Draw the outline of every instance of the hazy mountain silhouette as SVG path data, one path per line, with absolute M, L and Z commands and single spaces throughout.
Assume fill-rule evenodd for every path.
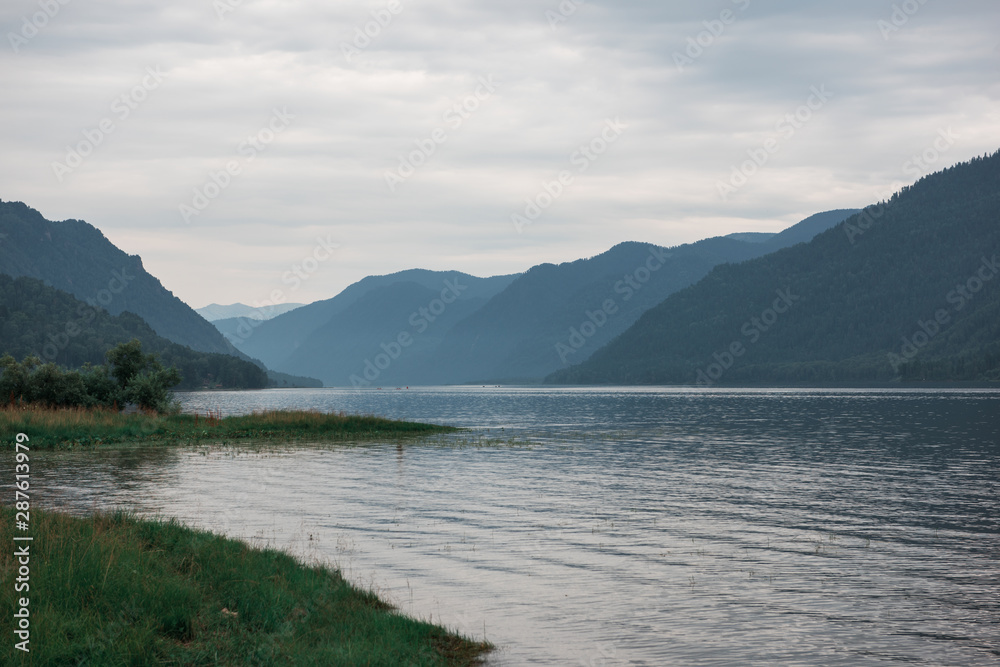
M 305 304 L 297 303 L 284 303 L 261 307 L 256 307 L 239 303 L 224 305 L 213 303 L 204 307 L 195 309 L 197 313 L 210 322 L 214 323 L 223 320 L 245 318 L 265 320 L 295 309 Z
M 411 314 L 433 302 L 448 285 L 457 281 L 460 287 L 457 307 L 448 306 L 443 321 L 451 322 L 457 313 L 470 313 L 469 301 L 477 307 L 507 286 L 516 276 L 481 278 L 454 271 L 443 272 L 414 269 L 387 275 L 367 277 L 349 286 L 336 296 L 301 307 L 265 322 L 239 321 L 231 328 L 234 345 L 252 357 L 262 359 L 269 367 L 296 374 L 302 369 L 325 368 L 329 373 L 320 377 L 328 384 L 345 385 L 349 378 L 343 375 L 343 369 L 363 366 L 365 358 L 380 353 L 379 344 L 396 338 L 401 332 L 408 331 L 422 335 L 425 331 L 416 332 L 408 321 Z M 440 332 L 441 322 L 428 323 L 432 338 L 421 342 L 417 349 L 422 349 Z M 364 335 L 370 344 L 367 352 L 359 357 L 359 335 Z M 309 374 L 316 376 L 318 371 L 309 369 Z M 385 327 L 377 329 L 376 321 Z M 347 310 L 357 304 L 350 314 Z
M 521 275 L 478 278 L 455 272 L 446 273 L 415 270 L 365 278 L 331 299 L 305 306 L 263 323 L 241 320 L 216 323 L 241 350 L 282 371 L 319 376 L 329 385 L 407 385 L 520 380 L 536 381 L 563 365 L 583 359 L 636 321 L 640 314 L 670 294 L 698 280 L 719 263 L 743 261 L 794 243 L 838 222 L 854 211 L 819 213 L 779 234 L 754 235 L 751 240 L 717 237 L 668 249 L 642 243 L 625 242 L 595 257 L 557 265 L 542 264 Z M 458 283 L 453 304 L 441 303 L 440 313 L 419 314 L 440 299 L 450 280 Z
M 419 383 L 536 381 L 558 368 L 581 361 L 633 324 L 639 316 L 670 294 L 699 280 L 717 264 L 744 261 L 808 239 L 842 220 L 855 210 L 843 210 L 820 213 L 762 241 L 715 237 L 666 249 L 644 243 L 624 242 L 595 257 L 557 265 L 543 264 L 532 268 L 450 332 L 438 350 L 419 369 L 417 376 Z

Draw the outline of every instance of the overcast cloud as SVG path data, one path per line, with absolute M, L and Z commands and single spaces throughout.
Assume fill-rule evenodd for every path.
M 8 0 L 0 7 L 3 145 L 1 199 L 25 201 L 51 219 L 80 218 L 95 225 L 191 305 L 261 301 L 278 288 L 290 302 L 327 298 L 364 276 L 412 268 L 455 269 L 478 275 L 522 272 L 535 264 L 591 256 L 627 239 L 671 245 L 738 231 L 777 231 L 817 211 L 866 205 L 920 175 L 1000 148 L 1000 4 L 994 0 L 812 1 L 719 0 L 708 2 L 386 0 L 327 3 L 267 0 L 184 0 L 160 3 Z M 315 253 L 318 239 L 339 246 L 294 290 L 283 274 Z M 930 164 L 907 162 L 926 151 Z

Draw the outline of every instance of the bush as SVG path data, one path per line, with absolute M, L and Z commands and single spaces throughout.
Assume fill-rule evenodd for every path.
M 85 366 L 79 371 L 67 370 L 53 363 L 43 364 L 36 357 L 28 356 L 20 364 L 8 354 L 0 359 L 0 400 L 25 403 L 36 403 L 58 407 L 124 407 L 131 403 L 142 409 L 164 412 L 173 410 L 168 390 L 181 382 L 181 375 L 175 367 L 164 368 L 154 355 L 143 355 L 140 342 L 134 338 L 131 342 L 119 344 L 107 353 L 108 366 Z

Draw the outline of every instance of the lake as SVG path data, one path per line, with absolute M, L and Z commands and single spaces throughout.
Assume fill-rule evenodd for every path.
M 988 390 L 701 390 L 673 388 L 550 388 L 445 387 L 379 391 L 324 389 L 179 394 L 185 410 L 231 414 L 270 408 L 311 408 L 451 424 L 471 431 L 402 445 L 223 447 L 90 453 L 37 453 L 31 469 L 38 502 L 79 512 L 124 506 L 285 549 L 341 568 L 351 580 L 370 587 L 407 613 L 498 644 L 491 665 L 996 665 L 1000 660 L 1000 392 Z

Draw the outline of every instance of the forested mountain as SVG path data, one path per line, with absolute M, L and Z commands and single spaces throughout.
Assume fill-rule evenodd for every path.
M 807 239 L 851 215 L 853 209 L 818 213 L 778 234 L 748 239 L 715 237 L 666 249 L 645 243 L 625 242 L 595 257 L 557 265 L 540 264 L 516 279 L 511 285 L 449 331 L 441 345 L 420 365 L 415 364 L 414 375 L 423 383 L 536 381 L 566 364 L 580 362 L 631 325 L 643 313 L 670 294 L 697 281 L 719 263 L 743 261 Z
M 581 360 L 633 323 L 640 314 L 673 292 L 698 280 L 718 263 L 742 261 L 806 239 L 853 213 L 846 210 L 817 214 L 779 234 L 752 235 L 749 240 L 717 237 L 668 249 L 642 243 L 623 243 L 595 257 L 557 265 L 542 264 L 519 276 L 479 278 L 456 272 L 446 273 L 414 270 L 363 279 L 332 299 L 311 304 L 262 323 L 240 319 L 215 322 L 239 349 L 284 372 L 318 374 L 327 385 L 400 385 L 511 381 L 537 381 L 566 362 Z
M 139 338 L 145 352 L 158 354 L 164 366 L 176 366 L 184 378 L 178 389 L 220 385 L 226 388 L 262 388 L 268 385 L 267 374 L 255 364 L 226 354 L 200 352 L 172 342 L 158 335 L 138 316 L 128 311 L 113 316 L 101 308 L 93 307 L 36 279 L 25 277 L 14 278 L 0 273 L 0 355 L 9 354 L 19 360 L 30 355 L 71 368 L 77 368 L 87 363 L 98 365 L 105 363 L 105 353 L 117 344 Z
M 552 374 L 547 381 L 566 383 L 667 383 L 672 384 L 823 383 L 905 380 L 1000 380 L 1000 183 L 1000 152 L 922 178 L 888 200 L 869 207 L 807 243 L 739 264 L 719 265 L 700 282 L 675 294 L 643 315 L 631 328 L 583 363 Z
M 429 353 L 441 344 L 444 334 L 462 318 L 482 307 L 486 300 L 483 296 L 464 297 L 463 289 L 469 285 L 464 278 L 447 280 L 449 286 L 433 289 L 410 281 L 377 287 L 360 298 L 323 326 L 317 329 L 282 365 L 291 372 L 310 372 L 320 376 L 327 384 L 364 386 L 391 383 L 406 384 L 408 379 L 419 377 L 412 371 Z
M 48 221 L 37 211 L 19 202 L 0 202 L 0 273 L 36 278 L 113 314 L 129 311 L 139 315 L 162 337 L 200 351 L 239 354 L 212 325 L 160 284 L 158 279 L 146 272 L 139 257 L 127 254 L 112 244 L 98 229 L 81 220 Z
M 318 375 L 329 385 L 344 385 L 348 380 L 339 369 L 353 368 L 356 361 L 364 364 L 365 354 L 358 359 L 357 338 L 361 336 L 373 344 L 370 354 L 378 354 L 380 342 L 396 338 L 400 332 L 415 330 L 408 321 L 411 314 L 422 307 L 427 307 L 450 284 L 457 284 L 459 308 L 450 308 L 452 318 L 456 312 L 467 312 L 468 302 L 480 305 L 507 286 L 516 276 L 481 278 L 454 271 L 443 272 L 414 269 L 387 275 L 367 277 L 349 286 L 333 298 L 312 303 L 264 322 L 244 319 L 223 324 L 234 333 L 233 341 L 238 348 L 252 357 L 263 360 L 270 368 L 292 373 Z M 431 336 L 439 334 L 441 322 L 420 332 L 431 331 Z M 377 317 L 372 323 L 356 319 L 360 315 Z M 345 313 L 357 303 L 354 315 Z M 416 298 L 415 293 L 422 289 L 426 293 Z M 329 369 L 323 374 L 318 369 Z

